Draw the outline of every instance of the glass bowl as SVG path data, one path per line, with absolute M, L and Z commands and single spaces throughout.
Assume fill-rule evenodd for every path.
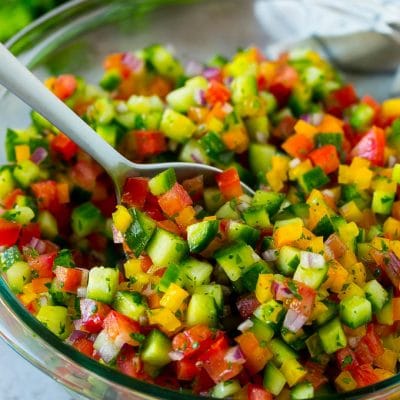
M 391 27 L 390 17 L 394 13 L 388 12 L 383 16 L 384 7 L 376 9 L 360 0 L 345 1 L 337 0 L 332 8 L 328 0 L 299 1 L 295 0 L 208 0 L 203 1 L 165 0 L 77 0 L 55 10 L 31 25 L 6 44 L 19 58 L 41 78 L 64 71 L 84 76 L 89 82 L 96 83 L 101 75 L 101 59 L 110 52 L 137 49 L 156 42 L 172 44 L 181 58 L 203 60 L 216 53 L 231 55 L 237 48 L 255 44 L 271 55 L 283 49 L 300 45 L 311 46 L 324 53 L 356 84 L 361 92 L 372 92 L 382 99 L 395 89 L 393 83 L 400 56 L 400 46 Z M 173 391 L 130 378 L 90 359 L 62 342 L 29 314 L 12 293 L 4 280 L 0 277 L 0 336 L 24 358 L 82 398 L 99 399 L 165 399 L 194 400 L 200 397 Z M 7 127 L 25 128 L 29 121 L 29 108 L 0 87 L 0 143 L 4 143 L 4 137 Z M 400 375 L 375 385 L 346 394 L 334 394 L 321 397 L 327 399 L 399 399 Z M 0 144 L 0 162 L 5 163 L 5 148 Z M 351 5 L 357 6 L 357 12 L 351 9 Z

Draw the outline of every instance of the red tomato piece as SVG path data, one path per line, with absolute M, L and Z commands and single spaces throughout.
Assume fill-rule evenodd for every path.
M 144 178 L 128 178 L 125 183 L 123 189 L 122 202 L 126 204 L 131 207 L 143 208 L 144 204 L 145 204 L 146 198 L 149 192 L 148 185 L 148 179 Z
M 57 254 L 55 251 L 51 253 L 38 255 L 39 256 L 33 256 L 28 254 L 26 257 L 28 263 L 35 277 L 40 278 L 52 278 L 54 274 L 53 273 L 53 266 L 55 258 Z
M 112 340 L 131 345 L 132 346 L 137 346 L 141 343 L 132 338 L 132 334 L 140 333 L 140 327 L 139 323 L 113 310 L 107 315 L 107 316 L 104 320 L 103 326 L 105 331 Z
M 384 348 L 381 339 L 377 335 L 374 328 L 374 324 L 369 324 L 367 328 L 367 332 L 365 336 L 361 338 L 355 349 L 355 353 L 357 360 L 360 364 L 368 364 L 372 363 L 375 358 L 383 354 Z
M 262 385 L 258 385 L 249 383 L 247 386 L 247 396 L 248 400 L 272 400 L 273 398 L 272 394 L 266 390 L 264 388 Z
M 66 161 L 71 160 L 77 153 L 79 149 L 77 145 L 68 137 L 64 133 L 59 133 L 51 142 L 51 149 L 55 152 L 59 154 Z
M 223 84 L 214 79 L 209 82 L 209 86 L 205 93 L 205 98 L 208 103 L 212 105 L 216 104 L 217 103 L 223 103 L 227 102 L 230 98 L 231 94 L 229 89 Z
M 236 168 L 232 167 L 216 175 L 216 180 L 219 188 L 224 197 L 228 200 L 243 195 L 243 190 L 240 182 L 240 178 Z
M 237 306 L 240 316 L 244 319 L 245 319 L 249 318 L 260 304 L 254 294 L 249 294 L 251 295 L 244 296 L 238 299 L 236 303 L 236 308 Z
M 55 270 L 56 280 L 61 284 L 60 286 L 61 290 L 70 293 L 76 293 L 77 290 L 81 283 L 82 277 L 82 271 L 76 268 L 70 268 L 61 266 L 57 266 Z
M 199 176 L 189 179 L 186 180 L 181 183 L 184 188 L 195 202 L 201 199 L 203 195 L 204 187 L 204 179 L 202 175 L 199 175 Z
M 281 65 L 278 69 L 275 75 L 272 79 L 271 83 L 269 87 L 269 91 L 274 95 L 280 106 L 284 105 L 287 101 L 290 95 L 293 88 L 298 81 L 299 77 L 297 71 L 293 67 L 286 65 Z
M 342 117 L 343 110 L 356 103 L 357 101 L 357 95 L 353 85 L 349 84 L 331 92 L 325 101 L 326 108 L 328 113 L 338 117 Z
M 184 360 L 177 361 L 176 364 L 176 375 L 178 380 L 188 381 L 192 381 L 198 374 L 200 370 L 200 368 L 196 365 L 196 361 L 191 359 L 182 359 Z
M 106 304 L 89 299 L 81 299 L 80 304 L 82 327 L 90 333 L 97 333 L 101 331 L 103 327 L 104 320 L 112 309 Z
M 379 378 L 374 371 L 371 365 L 369 364 L 363 364 L 365 365 L 360 365 L 350 370 L 352 376 L 355 380 L 356 381 L 359 388 L 371 385 L 379 381 Z
M 18 246 L 22 249 L 23 247 L 31 242 L 32 238 L 40 238 L 41 236 L 40 228 L 38 223 L 30 223 L 25 226 L 22 227 L 18 241 Z M 46 248 L 46 252 L 48 252 L 47 250 Z
M 373 126 L 361 139 L 351 151 L 351 157 L 361 157 L 370 160 L 373 165 L 378 166 L 383 166 L 384 162 L 385 136 L 383 129 Z
M 116 363 L 117 369 L 123 373 L 131 377 L 136 378 L 141 377 L 143 364 L 140 358 L 136 352 L 132 347 L 128 346 L 124 346 L 121 351 L 117 358 Z
M 175 183 L 173 187 L 168 191 L 164 194 L 159 197 L 158 200 L 159 205 L 165 214 L 171 217 L 172 216 L 178 213 L 186 207 L 192 205 L 193 201 L 185 189 L 179 183 Z
M 19 237 L 21 229 L 21 225 L 15 222 L 6 220 L 2 218 L 0 218 L 0 246 L 11 246 L 15 245 Z
M 54 94 L 62 100 L 65 100 L 72 96 L 77 88 L 78 85 L 75 76 L 68 74 L 64 74 L 66 75 L 60 75 L 54 82 L 52 86 L 52 90 Z
M 23 195 L 25 193 L 20 189 L 19 188 L 14 190 L 7 195 L 5 197 L 3 200 L 3 205 L 5 209 L 9 209 L 13 208 L 19 195 Z
M 328 378 L 326 376 L 324 372 L 325 368 L 323 365 L 310 361 L 306 361 L 305 366 L 308 372 L 307 373 L 305 380 L 309 381 L 313 386 L 315 390 L 322 386 L 326 383 L 328 382 Z
M 135 131 L 134 134 L 135 139 L 135 143 L 137 155 L 144 158 L 154 156 L 163 152 L 166 151 L 167 147 L 165 136 L 161 132 L 145 131 Z
M 290 303 L 289 308 L 295 311 L 300 313 L 308 318 L 310 316 L 314 307 L 314 302 L 316 295 L 315 290 L 308 286 L 300 282 L 295 282 L 297 288 L 298 296 L 294 296 Z
M 311 160 L 314 165 L 322 168 L 327 175 L 335 171 L 339 168 L 340 161 L 338 156 L 336 147 L 333 145 L 326 145 L 311 151 L 308 156 Z
M 78 161 L 72 168 L 71 173 L 71 177 L 75 184 L 88 191 L 93 191 L 96 185 L 96 180 L 100 173 L 101 173 L 101 169 L 94 161 L 88 160 L 83 159 Z
M 204 351 L 208 349 L 215 340 L 215 334 L 205 325 L 197 325 L 176 335 L 175 335 L 172 341 L 172 347 L 174 351 L 182 352 L 185 358 L 187 357 L 191 357 Z
M 86 355 L 87 356 L 92 358 L 93 356 L 94 351 L 93 342 L 87 338 L 83 337 L 77 339 L 72 343 L 73 347 L 77 349 L 80 352 Z
M 159 205 L 157 197 L 153 195 L 149 192 L 147 196 L 145 204 L 143 209 L 150 217 L 156 221 L 161 221 L 165 219 L 165 218 Z
M 35 196 L 38 201 L 39 208 L 43 210 L 48 210 L 52 212 L 57 212 L 59 206 L 57 186 L 56 182 L 52 180 L 46 180 L 48 181 L 43 181 L 31 184 L 31 188 Z
M 209 395 L 208 391 L 214 386 L 214 382 L 209 375 L 204 369 L 200 369 L 200 370 L 197 376 L 195 377 L 192 388 L 194 393 L 198 394 Z
M 358 366 L 359 365 L 357 359 L 356 360 L 356 355 L 353 350 L 348 347 L 338 350 L 336 356 L 337 363 L 339 368 L 343 370 L 349 370 Z

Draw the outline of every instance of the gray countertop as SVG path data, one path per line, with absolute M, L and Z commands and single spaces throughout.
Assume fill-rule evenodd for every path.
M 4 341 L 0 339 L 0 396 L 1 400 L 73 400 L 73 398 L 67 393 L 63 387 L 43 373 L 31 365 L 8 346 Z

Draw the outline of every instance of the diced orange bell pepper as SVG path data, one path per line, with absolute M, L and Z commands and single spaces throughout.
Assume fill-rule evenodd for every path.
M 291 136 L 282 144 L 282 148 L 286 151 L 286 153 L 293 157 L 304 159 L 308 154 L 314 147 L 313 140 L 306 136 L 302 134 L 296 134 Z
M 249 138 L 245 132 L 243 128 L 237 127 L 239 128 L 234 128 L 222 134 L 222 139 L 227 148 L 239 154 L 244 152 L 248 148 L 249 142 Z
M 196 218 L 195 217 L 196 213 L 193 207 L 192 206 L 188 206 L 179 212 L 180 213 L 176 216 L 175 220 L 179 227 L 183 229 L 186 229 L 186 227 L 193 224 L 197 222 Z
M 311 139 L 313 139 L 314 135 L 318 132 L 318 130 L 314 125 L 310 124 L 305 121 L 301 119 L 300 118 L 294 127 L 295 132 Z
M 338 133 L 342 132 L 343 134 L 343 121 L 329 114 L 325 114 L 320 124 L 317 126 L 318 132 L 325 133 Z

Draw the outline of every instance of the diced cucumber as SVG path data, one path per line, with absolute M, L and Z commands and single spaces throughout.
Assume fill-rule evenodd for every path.
M 327 215 L 324 215 L 320 220 L 313 230 L 313 233 L 318 236 L 323 236 L 325 240 L 333 233 L 335 232 L 335 228 L 331 218 Z
M 167 137 L 178 142 L 183 142 L 192 137 L 196 129 L 195 124 L 187 117 L 171 109 L 166 109 L 163 114 L 160 125 L 160 129 L 163 134 Z
M 29 207 L 21 206 L 16 205 L 13 209 L 9 210 L 7 210 L 3 215 L 2 213 L 2 218 L 19 223 L 25 225 L 29 223 L 35 216 L 35 215 L 34 211 L 30 208 Z
M 321 342 L 323 348 L 326 353 L 331 354 L 342 348 L 346 347 L 347 343 L 347 340 L 341 324 L 338 318 L 335 318 L 330 321 L 324 325 L 318 330 L 318 334 L 320 338 Z
M 313 385 L 309 382 L 305 381 L 307 382 L 303 382 L 299 383 L 291 389 L 291 393 L 290 396 L 291 400 L 301 400 L 310 399 L 314 398 L 314 389 Z
M 254 175 L 259 173 L 259 172 L 264 174 L 271 169 L 272 163 L 272 158 L 276 153 L 276 147 L 268 144 L 251 143 L 249 147 L 249 158 L 250 167 Z
M 314 136 L 314 140 L 316 147 L 321 147 L 329 144 L 333 145 L 337 148 L 338 152 L 342 151 L 343 133 L 318 133 Z
M 17 163 L 14 169 L 13 173 L 14 177 L 17 181 L 22 187 L 27 188 L 30 184 L 34 182 L 40 178 L 40 169 L 38 165 L 34 163 L 30 160 L 25 160 Z
M 378 214 L 387 215 L 391 213 L 392 208 L 395 197 L 395 193 L 388 192 L 380 190 L 375 190 L 373 194 L 372 205 L 372 210 L 373 212 Z
M 156 367 L 160 368 L 166 365 L 171 362 L 169 355 L 169 353 L 172 349 L 172 347 L 170 339 L 158 330 L 152 330 L 148 336 L 147 336 L 140 354 L 142 361 Z
M 175 264 L 170 264 L 167 269 L 164 273 L 160 281 L 158 286 L 159 290 L 163 292 L 167 291 L 167 290 L 171 283 L 175 283 L 182 287 L 183 283 L 184 276 L 184 272 L 183 268 L 179 265 Z
M 53 239 L 58 235 L 58 226 L 56 218 L 49 211 L 45 210 L 44 210 L 39 213 L 38 218 L 38 222 L 40 229 L 41 232 L 44 238 Z
M 14 189 L 15 185 L 14 179 L 12 174 L 9 168 L 4 167 L 0 169 L 0 200 L 1 200 Z
M 191 252 L 196 252 L 198 253 L 206 249 L 207 247 L 216 236 L 218 232 L 219 228 L 219 220 L 208 220 L 204 221 L 190 225 L 187 229 L 187 241 Z
M 372 320 L 372 307 L 370 302 L 366 298 L 359 296 L 352 296 L 341 300 L 339 308 L 339 312 L 341 321 L 348 326 L 353 329 L 357 328 Z
M 288 329 L 284 327 L 282 327 L 281 332 L 281 336 L 284 341 L 292 348 L 297 351 L 299 351 L 305 347 L 306 346 L 305 339 L 307 338 L 307 334 L 305 333 L 303 329 L 298 330 L 296 333 L 292 332 Z
M 288 246 L 284 246 L 280 248 L 277 260 L 277 267 L 280 273 L 286 276 L 293 276 L 300 262 L 300 251 L 296 248 Z
M 146 312 L 147 304 L 145 300 L 141 294 L 137 292 L 122 291 L 118 291 L 115 295 L 113 303 L 113 308 L 120 313 L 125 315 L 134 320 L 138 321 L 142 315 Z
M 222 286 L 218 284 L 209 284 L 207 285 L 203 285 L 199 286 L 194 289 L 194 294 L 200 294 L 209 296 L 213 298 L 220 314 L 223 310 L 224 303 Z
M 202 294 L 194 293 L 189 302 L 186 314 L 186 324 L 189 326 L 194 326 L 200 324 L 204 324 L 210 327 L 216 327 L 218 320 L 218 311 L 214 299 L 211 295 L 206 294 Z
M 268 212 L 265 206 L 252 206 L 244 210 L 242 214 L 244 219 L 247 224 L 254 228 L 263 229 L 271 227 L 271 223 L 270 221 Z
M 188 258 L 179 264 L 183 285 L 190 293 L 193 293 L 197 287 L 210 283 L 210 278 L 213 271 L 213 268 L 211 264 L 205 261 L 201 261 L 194 258 Z
M 296 359 L 298 358 L 298 354 L 293 350 L 285 343 L 281 340 L 277 338 L 273 338 L 268 344 L 268 347 L 271 351 L 273 354 L 273 359 L 276 365 L 279 367 L 283 364 L 284 361 L 291 359 Z
M 96 126 L 96 133 L 100 136 L 108 143 L 113 147 L 115 147 L 117 143 L 118 135 L 118 129 L 117 125 L 100 125 L 100 124 Z
M 325 300 L 323 303 L 327 308 L 324 312 L 320 313 L 315 320 L 318 325 L 322 325 L 324 324 L 334 317 L 338 312 L 338 307 L 337 303 L 330 301 Z
M 169 106 L 174 110 L 178 112 L 185 113 L 189 110 L 189 108 L 197 104 L 196 103 L 194 93 L 194 89 L 189 86 L 190 87 L 186 86 L 179 88 L 172 91 L 167 95 L 166 100 Z
M 279 210 L 285 198 L 285 196 L 281 193 L 273 192 L 269 191 L 257 190 L 254 195 L 252 202 L 252 206 L 261 206 L 261 205 L 265 206 L 269 215 L 272 216 L 276 214 Z
M 250 117 L 245 121 L 246 127 L 252 141 L 260 143 L 264 143 L 268 141 L 270 134 L 270 123 L 268 118 L 265 114 L 260 116 L 254 116 Z
M 193 162 L 205 164 L 209 164 L 210 161 L 203 147 L 199 141 L 195 139 L 190 139 L 185 143 L 183 145 L 181 151 L 179 155 L 178 160 L 182 162 Z
M 312 189 L 318 188 L 328 183 L 329 182 L 329 178 L 319 166 L 317 166 L 306 172 L 299 177 L 298 181 L 300 186 L 305 193 L 310 193 Z
M 175 80 L 184 75 L 184 71 L 179 61 L 176 60 L 170 51 L 161 45 L 152 45 L 143 50 L 142 52 L 147 62 L 151 64 L 159 74 L 169 78 Z
M 29 282 L 31 278 L 31 271 L 30 267 L 27 262 L 21 261 L 16 261 L 7 269 L 6 274 L 7 280 L 10 287 L 15 293 L 21 293 L 25 284 Z
M 227 202 L 221 206 L 215 214 L 218 219 L 223 219 L 236 220 L 240 219 L 240 215 L 236 207 L 236 199 Z
M 106 330 L 102 330 L 98 335 L 93 345 L 94 349 L 102 356 L 101 360 L 106 363 L 111 363 L 115 360 L 121 349 L 122 344 L 115 341 L 109 336 Z
M 328 270 L 328 265 L 325 261 L 323 256 L 319 254 L 310 252 L 300 251 L 300 262 L 296 269 L 294 274 L 293 279 L 297 281 L 302 282 L 314 289 L 318 289 L 323 282 L 326 278 Z
M 352 106 L 349 110 L 349 122 L 352 128 L 358 131 L 364 131 L 370 124 L 374 116 L 375 112 L 373 108 L 369 105 L 364 103 L 360 103 Z
M 100 227 L 103 222 L 103 218 L 100 210 L 96 207 L 90 202 L 87 202 L 75 208 L 72 213 L 71 219 L 71 223 L 74 233 L 80 238 L 84 237 L 94 232 Z
M 205 207 L 207 211 L 211 213 L 215 213 L 224 203 L 225 201 L 220 190 L 218 188 L 214 187 L 204 188 L 203 198 L 204 196 Z
M 236 243 L 223 248 L 217 251 L 214 255 L 215 258 L 218 263 L 223 269 L 231 281 L 236 281 L 256 262 L 260 260 L 260 257 L 255 252 L 252 247 L 243 243 Z
M 158 266 L 168 266 L 169 264 L 178 263 L 188 255 L 188 246 L 186 241 L 179 236 L 158 227 L 146 248 L 146 250 L 153 263 Z
M 256 288 L 257 283 L 259 274 L 273 273 L 272 272 L 272 270 L 268 263 L 263 260 L 260 260 L 252 265 L 243 275 L 242 278 L 244 288 L 251 292 L 254 292 Z
M 119 71 L 115 69 L 112 69 L 105 72 L 100 81 L 99 84 L 104 90 L 108 91 L 112 91 L 116 89 L 118 87 L 122 80 L 121 75 Z
M 307 338 L 305 342 L 309 353 L 312 358 L 316 357 L 324 353 L 324 350 L 319 336 L 318 333 L 315 333 L 308 338 Z
M 272 299 L 267 302 L 260 305 L 254 312 L 254 316 L 264 323 L 271 324 L 274 326 L 278 325 L 282 319 L 285 313 L 283 306 L 275 300 Z
M 162 195 L 166 192 L 171 189 L 176 182 L 176 176 L 175 172 L 173 168 L 168 168 L 168 169 L 158 174 L 152 178 L 149 182 L 149 188 L 152 194 L 156 196 Z
M 90 106 L 89 106 L 87 114 L 90 119 L 98 124 L 102 125 L 106 125 L 111 123 L 115 116 L 115 110 L 112 101 L 107 97 L 101 97 L 96 99 L 94 103 Z
M 63 283 L 55 278 L 54 278 L 51 283 L 49 290 L 49 293 L 54 304 L 68 306 L 71 302 L 72 297 L 73 295 L 69 293 L 66 292 L 63 287 Z
M 66 339 L 69 335 L 71 330 L 70 323 L 68 316 L 68 311 L 66 307 L 58 306 L 51 306 L 47 305 L 41 307 L 36 317 L 42 324 L 46 326 L 49 330 L 62 339 Z
M 363 289 L 365 293 L 367 300 L 371 303 L 373 312 L 376 312 L 382 309 L 389 299 L 389 294 L 377 280 L 374 279 L 369 281 L 364 285 Z
M 141 212 L 134 208 L 128 209 L 132 217 L 133 221 L 127 230 L 124 235 L 126 242 L 129 247 L 137 257 L 142 253 L 148 244 L 156 228 L 156 223 L 146 214 Z
M 228 150 L 221 137 L 218 133 L 211 131 L 202 136 L 199 142 L 207 155 L 211 159 L 220 164 L 227 165 L 233 161 L 234 157 L 234 153 Z
M 286 384 L 286 379 L 282 372 L 270 361 L 265 368 L 264 373 L 263 385 L 265 389 L 266 389 L 274 395 L 277 396 L 279 395 Z
M 235 77 L 231 83 L 232 93 L 232 99 L 234 104 L 238 104 L 243 102 L 247 99 L 258 95 L 257 82 L 255 75 L 249 74 L 241 75 Z
M 253 325 L 249 330 L 250 331 L 255 335 L 260 342 L 267 343 L 272 339 L 275 333 L 275 332 L 274 328 L 258 319 L 253 315 L 251 318 Z
M 214 398 L 225 398 L 230 397 L 237 393 L 241 390 L 241 386 L 238 380 L 227 380 L 229 381 L 224 381 L 219 383 L 212 388 L 211 391 L 211 396 Z
M 89 271 L 89 276 L 87 290 L 87 298 L 109 304 L 113 301 L 118 286 L 119 280 L 119 271 L 113 268 L 95 267 Z
M 255 246 L 260 236 L 260 232 L 256 229 L 248 225 L 235 221 L 230 220 L 228 225 L 227 232 L 228 239 L 232 241 L 243 241 L 251 246 Z

